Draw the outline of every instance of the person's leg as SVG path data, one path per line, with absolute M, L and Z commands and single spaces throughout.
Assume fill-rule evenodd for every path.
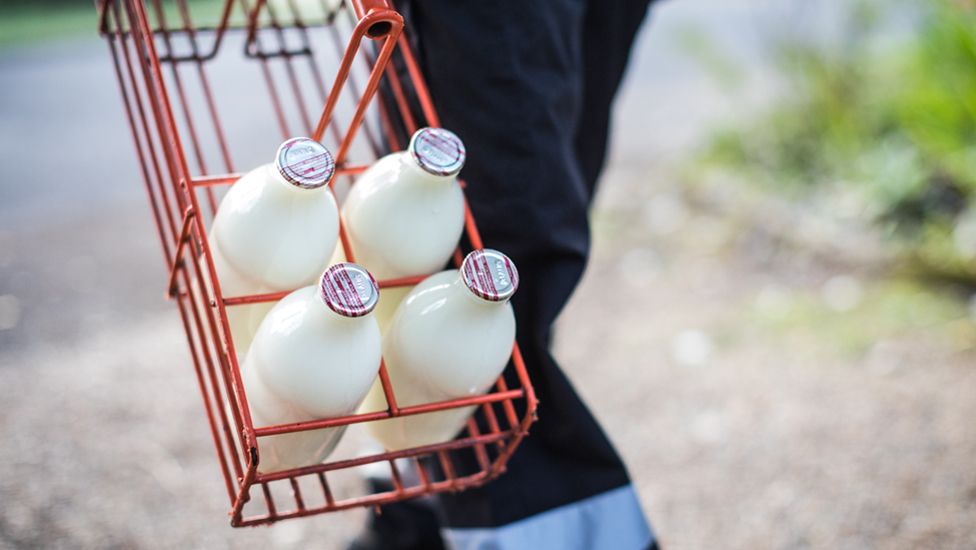
M 604 165 L 607 149 L 612 105 L 627 66 L 634 41 L 648 10 L 648 5 L 655 0 L 616 0 L 612 2 L 589 0 L 583 28 L 583 105 L 575 138 L 576 153 L 582 174 L 592 200 L 597 181 Z
M 458 2 L 454 0 L 413 0 L 408 24 L 418 39 L 421 63 L 443 126 L 457 133 L 465 141 L 469 160 L 462 174 L 468 183 L 466 191 L 486 244 L 513 257 L 524 283 L 514 298 L 519 342 L 540 402 L 539 419 L 510 461 L 505 475 L 483 487 L 441 497 L 448 546 L 473 547 L 595 548 L 642 548 L 653 540 L 620 458 L 549 352 L 551 326 L 582 275 L 589 248 L 588 210 L 592 186 L 578 159 L 577 132 L 589 117 L 582 112 L 606 93 L 586 97 L 584 29 L 590 26 L 584 0 L 538 2 Z
M 354 540 L 347 546 L 347 550 L 443 550 L 444 546 L 440 533 L 439 521 L 429 497 L 424 497 L 383 506 L 380 515 L 370 515 L 368 527 Z M 393 491 L 393 482 L 387 478 L 369 478 L 368 482 L 370 493 Z

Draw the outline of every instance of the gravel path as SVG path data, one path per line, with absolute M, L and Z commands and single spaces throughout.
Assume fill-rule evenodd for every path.
M 602 203 L 604 216 L 619 233 L 606 226 L 583 286 L 564 315 L 557 347 L 566 366 L 628 460 L 644 503 L 667 548 L 971 548 L 976 536 L 976 426 L 976 329 L 962 307 L 935 323 L 878 330 L 864 350 L 851 353 L 833 333 L 811 322 L 783 331 L 763 322 L 754 312 L 768 307 L 770 291 L 829 302 L 831 286 L 855 273 L 866 294 L 880 284 L 863 264 L 836 262 L 839 252 L 819 260 L 808 252 L 766 242 L 779 256 L 762 262 L 749 256 L 756 247 L 756 227 L 736 227 L 726 212 L 703 210 L 687 203 L 684 221 L 661 236 L 647 230 L 646 206 L 634 210 L 632 204 L 681 204 L 683 192 L 667 185 L 667 172 L 630 181 L 619 171 Z M 840 324 L 847 313 L 830 311 L 823 322 Z M 648 192 L 643 178 L 663 184 Z

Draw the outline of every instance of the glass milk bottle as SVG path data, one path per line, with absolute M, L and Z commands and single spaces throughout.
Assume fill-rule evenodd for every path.
M 210 246 L 223 296 L 231 297 L 291 290 L 312 284 L 328 265 L 338 237 L 338 209 L 328 184 L 336 170 L 332 154 L 317 141 L 299 137 L 287 140 L 278 149 L 275 162 L 261 166 L 244 175 L 230 188 L 219 206 L 209 238 Z M 238 357 L 243 358 L 261 321 L 274 303 L 227 306 L 228 318 Z
M 371 314 L 379 297 L 377 283 L 366 270 L 356 264 L 342 263 L 330 267 L 321 277 L 320 284 L 296 290 L 277 303 L 261 323 L 242 369 L 242 375 L 254 426 L 259 427 L 339 416 L 353 413 L 365 397 L 379 370 L 381 345 L 379 329 Z M 258 471 L 265 472 L 298 467 L 322 462 L 339 442 L 345 426 L 259 438 L 260 462 Z
M 450 131 L 438 128 L 422 128 L 413 135 L 407 150 L 385 156 L 358 177 L 342 207 L 342 214 L 350 244 L 355 254 L 355 261 L 365 267 L 379 280 L 429 274 L 443 268 L 450 258 L 462 233 L 464 221 L 464 198 L 456 177 L 465 162 L 465 148 L 460 139 Z M 400 300 L 409 292 L 409 286 L 385 289 L 377 314 L 379 323 L 384 328 Z M 341 245 L 336 252 L 336 259 L 342 259 Z
M 507 365 L 515 339 L 515 319 L 509 300 L 518 287 L 518 273 L 510 258 L 499 252 L 487 249 L 470 253 L 465 259 L 460 270 L 448 270 L 430 276 L 415 287 L 400 304 L 387 330 L 384 340 L 384 358 L 398 406 L 403 407 L 478 395 L 489 389 Z M 474 406 L 367 423 L 370 433 L 390 451 L 451 440 L 463 427 Z M 378 380 L 371 389 L 362 409 L 368 412 L 387 409 L 387 403 Z

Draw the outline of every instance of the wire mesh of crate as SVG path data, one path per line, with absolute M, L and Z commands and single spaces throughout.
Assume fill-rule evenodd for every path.
M 340 200 L 359 174 L 385 152 L 404 149 L 409 135 L 420 127 L 440 124 L 405 31 L 402 17 L 384 0 L 225 0 L 188 4 L 187 0 L 96 0 L 100 30 L 107 40 L 134 146 L 168 271 L 167 295 L 177 303 L 231 509 L 232 526 L 254 525 L 361 506 L 375 506 L 443 491 L 460 491 L 499 476 L 534 419 L 537 402 L 517 345 L 504 375 L 483 395 L 406 407 L 399 407 L 384 364 L 378 371 L 388 410 L 275 426 L 253 426 L 226 314 L 228 308 L 281 299 L 287 292 L 245 296 L 223 296 L 210 254 L 207 232 L 222 193 L 240 177 L 239 167 L 249 168 L 268 161 L 279 142 L 297 135 L 309 135 L 334 151 L 338 169 L 332 187 Z M 388 418 L 429 413 L 457 407 L 477 407 L 477 413 L 456 439 L 422 447 L 347 457 L 282 471 L 257 472 L 262 437 L 356 424 Z M 334 477 L 340 474 L 373 472 L 385 469 L 394 489 L 372 494 L 359 483 L 351 495 L 336 495 Z M 465 250 L 483 248 L 474 218 L 465 203 L 465 235 L 453 258 L 458 266 Z M 378 282 L 381 288 L 415 285 L 428 274 Z M 342 223 L 339 235 L 348 261 L 356 261 Z

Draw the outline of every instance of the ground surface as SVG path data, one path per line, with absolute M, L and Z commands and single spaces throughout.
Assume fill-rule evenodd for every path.
M 737 110 L 675 46 L 675 35 L 693 23 L 748 60 L 756 26 L 791 13 L 774 2 L 727 2 L 723 8 L 689 0 L 664 5 L 643 37 L 618 112 L 612 163 L 594 217 L 595 253 L 584 283 L 562 318 L 556 352 L 627 459 L 644 505 L 659 535 L 669 548 L 968 548 L 976 538 L 976 351 L 964 301 L 889 278 L 871 238 L 722 182 L 684 173 L 683 159 L 714 116 Z M 358 512 L 286 522 L 269 529 L 231 530 L 226 523 L 226 504 L 176 311 L 162 297 L 165 273 L 135 170 L 105 47 L 91 40 L 0 52 L 0 157 L 5 167 L 0 192 L 0 446 L 0 548 L 188 548 L 339 547 L 363 520 Z M 55 162 L 33 145 L 45 140 L 65 147 Z M 753 98 L 763 98 L 764 82 L 758 72 Z

